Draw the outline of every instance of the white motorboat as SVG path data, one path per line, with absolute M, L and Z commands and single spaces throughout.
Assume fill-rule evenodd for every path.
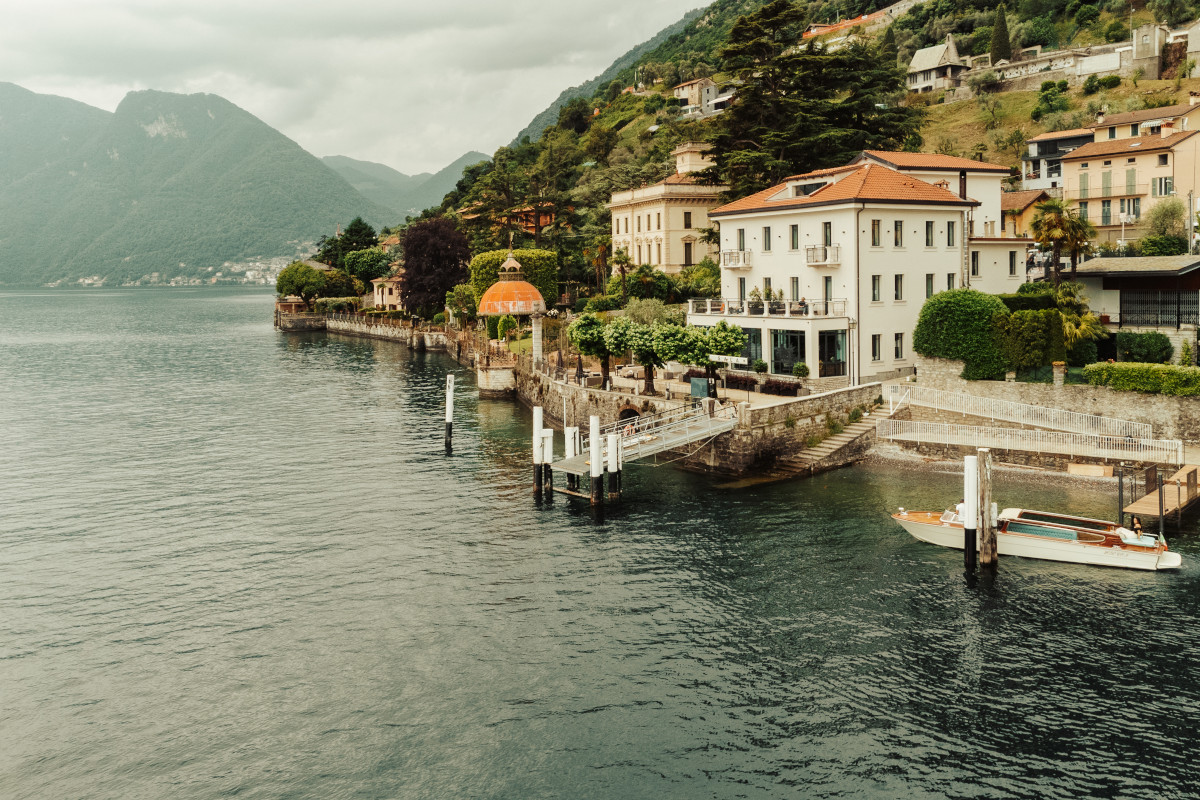
M 1148 570 L 1176 569 L 1182 565 L 1181 555 L 1169 549 L 1164 539 L 1159 536 L 1135 532 L 1108 521 L 1008 507 L 998 515 L 996 541 L 999 554 L 1047 560 Z M 902 509 L 891 517 L 918 540 L 962 550 L 964 546 L 964 523 L 956 512 L 907 511 Z

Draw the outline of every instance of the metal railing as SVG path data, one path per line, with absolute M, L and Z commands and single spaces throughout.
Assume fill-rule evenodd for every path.
M 1149 183 L 1140 183 L 1131 184 L 1123 182 L 1109 186 L 1081 188 L 1066 192 L 1064 199 L 1073 200 L 1105 199 L 1119 197 L 1142 196 L 1149 193 Z
M 702 409 L 682 408 L 636 418 L 628 418 L 602 427 L 600 439 L 601 452 L 607 445 L 607 436 L 613 432 L 620 435 L 622 457 L 626 460 L 633 460 L 694 443 L 733 429 L 737 423 L 737 407 L 731 404 L 716 409 L 711 415 Z M 584 436 L 582 454 L 591 454 L 590 436 Z
M 1053 431 L 968 426 L 886 419 L 877 421 L 876 431 L 879 438 L 964 446 L 1014 450 L 1061 455 L 1161 463 L 1183 464 L 1183 446 L 1181 440 L 1168 440 L 1072 433 Z
M 832 266 L 840 264 L 840 245 L 828 245 L 826 246 L 805 246 L 806 263 L 812 266 Z
M 914 385 L 889 384 L 884 387 L 884 395 L 893 409 L 907 403 L 944 411 L 1037 427 L 1082 434 L 1149 439 L 1152 435 L 1152 428 L 1149 424 L 1099 416 L 963 393 L 945 391 Z
M 748 269 L 751 265 L 751 251 L 743 250 L 727 250 L 720 253 L 722 267 L 733 269 Z
M 763 301 L 732 299 L 691 299 L 689 303 L 689 312 L 696 314 L 705 314 L 733 316 L 789 317 L 796 318 L 835 317 L 846 317 L 847 299 L 836 299 L 816 301 Z

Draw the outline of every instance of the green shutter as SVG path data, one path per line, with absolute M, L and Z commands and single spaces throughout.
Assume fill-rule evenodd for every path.
M 1086 199 L 1089 195 L 1089 175 L 1085 173 L 1079 175 L 1079 197 L 1082 199 Z
M 1132 195 L 1136 193 L 1136 168 L 1130 168 L 1126 170 L 1126 194 Z

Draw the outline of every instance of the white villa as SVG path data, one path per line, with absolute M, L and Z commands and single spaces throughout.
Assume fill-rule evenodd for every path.
M 722 300 L 691 300 L 687 322 L 709 327 L 724 319 L 745 329 L 750 337 L 744 356 L 765 360 L 771 373 L 790 375 L 797 360 L 809 365 L 810 375 L 852 385 L 911 373 L 915 364 L 910 342 L 923 301 L 939 291 L 967 286 L 991 293 L 1015 291 L 1026 278 L 1025 253 L 1028 240 L 1006 235 L 1000 223 L 1001 181 L 1009 169 L 991 164 L 935 154 L 866 151 L 848 165 L 791 177 L 781 184 L 720 207 L 708 213 L 721 227 Z

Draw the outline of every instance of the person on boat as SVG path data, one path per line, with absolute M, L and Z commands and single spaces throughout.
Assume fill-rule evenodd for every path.
M 1135 534 L 1140 537 L 1143 532 L 1143 526 L 1139 516 L 1135 516 L 1132 518 L 1131 527 Z
M 955 507 L 955 511 L 957 516 L 960 520 L 965 518 L 965 497 L 964 499 L 960 499 L 959 503 Z

